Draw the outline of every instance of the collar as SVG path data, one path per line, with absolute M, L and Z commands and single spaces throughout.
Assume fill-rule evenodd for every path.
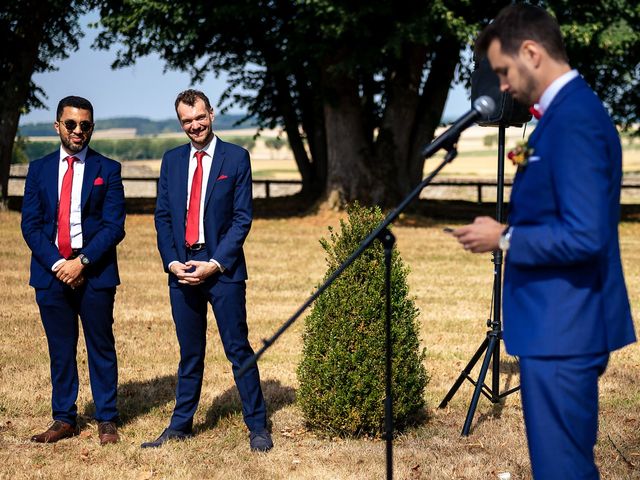
M 210 143 L 200 150 L 195 148 L 191 142 L 190 145 L 190 150 L 189 159 L 192 159 L 197 151 L 202 151 L 206 152 L 209 157 L 212 158 L 214 153 L 217 141 L 217 138 L 214 134 L 213 138 Z
M 84 163 L 87 155 L 88 150 L 88 146 L 86 146 L 79 152 L 75 154 L 71 155 L 68 154 L 61 144 L 59 152 L 59 156 L 60 162 L 66 162 L 66 158 L 70 156 L 72 156 L 76 158 L 78 162 Z
M 538 103 L 533 106 L 539 111 L 541 115 L 548 109 L 558 92 L 568 83 L 579 75 L 577 70 L 573 69 L 554 80 L 543 93 Z

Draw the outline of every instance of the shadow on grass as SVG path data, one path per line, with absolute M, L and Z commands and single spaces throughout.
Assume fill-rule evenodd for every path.
M 177 383 L 177 379 L 176 375 L 166 375 L 162 377 L 155 377 L 147 380 L 139 381 L 133 381 L 118 385 L 118 408 L 120 416 L 120 425 L 125 425 L 131 422 L 138 417 L 146 414 L 156 408 L 166 404 L 175 400 L 175 388 Z M 84 406 L 81 416 L 83 418 L 92 418 L 95 414 L 95 407 L 92 401 Z
M 201 432 L 215 428 L 219 421 L 223 418 L 243 412 L 236 386 L 230 388 L 213 400 L 207 411 L 204 422 L 195 427 L 196 432 Z M 295 389 L 291 387 L 283 385 L 279 380 L 273 379 L 268 379 L 261 382 L 263 393 L 267 407 L 267 412 L 268 424 L 270 424 L 270 417 L 277 411 L 295 402 Z

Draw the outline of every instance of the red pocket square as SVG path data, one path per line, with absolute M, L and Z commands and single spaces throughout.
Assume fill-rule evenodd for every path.
M 223 180 L 228 178 L 228 176 L 227 176 L 223 174 L 221 175 L 217 178 L 218 182 L 219 180 Z
M 94 186 L 101 185 L 105 184 L 104 183 L 104 181 L 102 177 L 97 177 L 94 181 Z

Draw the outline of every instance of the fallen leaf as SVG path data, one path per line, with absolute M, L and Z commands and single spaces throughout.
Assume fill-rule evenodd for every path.
M 151 471 L 143 471 L 139 472 L 136 478 L 136 480 L 148 480 L 152 478 L 154 473 L 153 470 L 149 470 Z

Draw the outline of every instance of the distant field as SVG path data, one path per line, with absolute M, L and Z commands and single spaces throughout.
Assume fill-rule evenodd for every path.
M 184 143 L 187 139 L 182 133 L 161 134 L 154 137 L 132 137 L 130 132 L 123 132 L 121 128 L 107 131 L 96 131 L 92 146 L 103 154 L 123 161 L 123 176 L 150 176 L 159 174 L 161 155 L 168 149 Z M 245 146 L 251 153 L 253 176 L 255 180 L 300 180 L 300 175 L 290 150 L 284 141 L 283 148 L 274 148 L 276 138 L 286 139 L 286 134 L 279 130 L 264 130 L 255 139 L 256 129 L 237 129 L 216 131 L 221 139 Z M 472 179 L 495 180 L 497 173 L 497 128 L 475 126 L 464 131 L 458 144 L 459 156 L 443 169 L 437 179 Z M 431 186 L 423 192 L 422 198 L 442 198 L 474 201 L 477 197 L 476 187 L 443 187 Z M 640 142 L 632 143 L 628 137 L 623 137 L 623 169 L 627 178 L 640 178 Z M 58 147 L 57 137 L 36 137 L 27 143 L 30 159 L 40 157 Z M 153 195 L 155 184 L 144 185 L 138 182 L 124 187 L 129 195 L 144 196 Z M 510 127 L 506 131 L 505 150 L 509 150 L 523 137 L 523 129 Z M 623 203 L 640 203 L 640 190 L 623 190 Z M 443 153 L 425 161 L 424 174 L 431 172 L 439 163 Z M 23 183 L 15 181 L 10 183 L 10 195 L 20 195 L 24 187 Z M 510 181 L 515 173 L 515 167 L 507 160 L 505 164 L 505 179 Z M 485 201 L 495 201 L 495 191 L 488 188 L 482 190 Z M 279 194 L 293 194 L 296 188 L 286 187 Z M 255 195 L 262 196 L 262 190 L 256 190 Z M 441 128 L 435 133 L 439 135 L 445 128 Z M 529 128 L 524 135 L 532 133 Z M 581 159 L 575 158 L 577 165 Z M 141 190 L 133 194 L 134 189 Z

